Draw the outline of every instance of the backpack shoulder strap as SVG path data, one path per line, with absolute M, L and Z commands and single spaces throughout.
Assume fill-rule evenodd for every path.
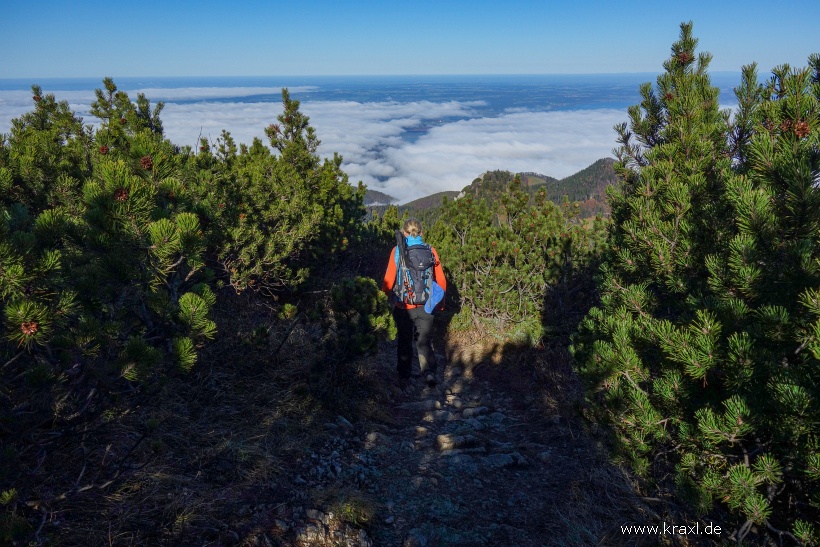
M 408 261 L 407 258 L 407 244 L 404 235 L 400 230 L 396 230 L 396 244 L 397 250 L 399 257 L 399 262 L 398 266 L 401 267 L 405 266 Z

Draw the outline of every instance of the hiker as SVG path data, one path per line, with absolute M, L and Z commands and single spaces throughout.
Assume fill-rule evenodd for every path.
M 383 282 L 382 289 L 394 303 L 393 315 L 398 331 L 397 366 L 400 386 L 405 389 L 410 381 L 414 328 L 418 335 L 416 345 L 421 373 L 428 385 L 432 386 L 436 384 L 437 361 L 432 348 L 432 329 L 434 321 L 433 311 L 443 308 L 443 296 L 446 289 L 446 279 L 436 250 L 423 242 L 421 222 L 413 217 L 405 221 L 402 231 L 397 231 L 397 244 L 391 252 Z

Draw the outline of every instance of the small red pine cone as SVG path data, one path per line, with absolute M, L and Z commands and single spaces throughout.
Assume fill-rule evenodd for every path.
M 225 208 L 225 204 L 223 203 L 221 203 L 218 205 L 219 209 L 223 209 Z
M 35 334 L 38 330 L 38 323 L 33 321 L 26 321 L 21 324 L 20 328 L 22 333 L 26 336 L 31 336 Z
M 121 119 L 120 117 L 120 123 L 123 125 L 125 125 L 127 122 L 126 118 L 122 117 Z
M 126 201 L 128 199 L 129 195 L 126 189 L 122 188 L 117 189 L 114 194 L 114 199 L 117 201 L 122 202 Z
M 146 155 L 140 159 L 140 167 L 145 170 L 149 170 L 153 169 L 154 164 L 152 159 L 150 155 Z
M 809 124 L 805 121 L 798 121 L 794 126 L 794 132 L 797 137 L 801 139 L 806 137 L 810 134 L 810 129 Z
M 792 123 L 791 120 L 786 119 L 780 124 L 780 128 L 782 132 L 786 132 L 790 131 L 792 127 Z
M 239 219 L 241 220 L 245 220 L 246 216 L 246 214 L 244 213 L 240 213 L 239 215 Z
M 42 98 L 40 95 L 35 95 L 32 97 L 35 102 L 40 102 Z
M 674 99 L 674 95 L 671 93 L 667 93 L 663 96 L 666 101 L 670 101 Z
M 204 146 L 200 146 L 200 148 L 199 148 L 201 152 L 203 152 L 207 151 L 207 147 L 203 145 Z
M 693 60 L 694 58 L 695 57 L 691 54 L 687 52 L 680 52 L 676 57 L 677 60 L 682 64 L 687 64 Z
M 103 145 L 99 147 L 99 150 L 100 154 L 105 155 L 109 152 L 109 148 L 107 146 Z

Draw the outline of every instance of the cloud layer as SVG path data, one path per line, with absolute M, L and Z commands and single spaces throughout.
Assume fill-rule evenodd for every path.
M 353 182 L 361 180 L 371 188 L 385 192 L 404 202 L 444 190 L 460 190 L 486 170 L 534 171 L 559 178 L 571 175 L 602 157 L 610 156 L 615 144 L 614 125 L 627 119 L 625 111 L 608 109 L 538 112 L 511 110 L 494 117 L 480 117 L 475 110 L 484 103 L 455 101 L 445 102 L 399 102 L 311 101 L 304 98 L 301 108 L 310 118 L 322 143 L 319 153 L 329 156 L 338 151 L 344 158 L 343 166 Z M 275 100 L 280 90 L 271 88 L 183 88 L 128 91 L 132 97 L 143 91 L 154 103 L 159 100 L 167 101 L 162 116 L 167 137 L 177 144 L 195 146 L 200 136 L 214 141 L 224 129 L 229 131 L 237 142 L 250 143 L 254 137 L 264 138 L 263 129 L 281 113 L 281 104 Z M 0 132 L 8 133 L 12 119 L 31 109 L 30 91 L 0 91 Z M 86 91 L 55 92 L 58 100 L 67 100 L 73 109 L 89 123 L 98 121 L 87 115 L 94 94 Z M 266 95 L 265 102 L 215 101 Z

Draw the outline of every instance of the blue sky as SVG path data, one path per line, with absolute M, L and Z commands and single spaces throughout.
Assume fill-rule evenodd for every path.
M 683 21 L 693 20 L 700 49 L 713 53 L 712 71 L 738 71 L 742 65 L 757 60 L 762 75 L 781 62 L 804 65 L 809 54 L 820 50 L 816 24 L 820 17 L 820 1 L 692 0 L 681 2 L 507 0 L 433 1 L 360 0 L 355 2 L 312 0 L 273 1 L 147 0 L 136 2 L 41 0 L 34 2 L 5 1 L 0 18 L 0 78 L 140 76 L 362 75 L 379 74 L 509 74 L 658 72 Z

